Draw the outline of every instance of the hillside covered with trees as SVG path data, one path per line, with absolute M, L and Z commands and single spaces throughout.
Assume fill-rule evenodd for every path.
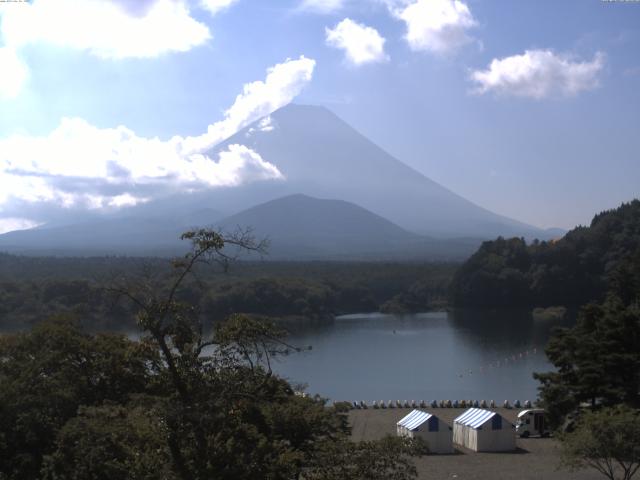
M 543 307 L 555 305 L 578 306 L 594 301 L 603 300 L 612 274 L 620 264 L 640 249 L 640 201 L 636 199 L 617 208 L 596 215 L 589 226 L 579 226 L 557 241 L 534 241 L 528 245 L 522 238 L 505 239 L 501 237 L 493 241 L 484 242 L 477 252 L 457 270 L 451 285 L 449 295 L 450 303 L 456 306 L 495 307 L 508 306 L 538 306 Z

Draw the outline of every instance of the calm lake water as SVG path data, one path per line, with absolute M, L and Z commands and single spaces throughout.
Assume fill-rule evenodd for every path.
M 403 315 L 363 314 L 343 316 L 328 324 L 299 327 L 292 331 L 288 340 L 296 346 L 313 346 L 310 351 L 281 358 L 273 368 L 294 383 L 305 383 L 310 394 L 316 393 L 333 400 L 384 400 L 483 399 L 496 401 L 533 400 L 537 397 L 537 383 L 531 374 L 552 369 L 543 353 L 551 328 L 571 321 L 548 321 L 532 319 L 529 311 L 478 311 L 474 310 Z

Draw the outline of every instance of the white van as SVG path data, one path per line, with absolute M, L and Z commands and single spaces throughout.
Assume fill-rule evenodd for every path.
M 538 435 L 542 437 L 548 436 L 550 432 L 547 427 L 544 409 L 528 409 L 520 412 L 517 417 L 516 426 L 516 434 L 523 438 L 526 438 L 532 435 Z

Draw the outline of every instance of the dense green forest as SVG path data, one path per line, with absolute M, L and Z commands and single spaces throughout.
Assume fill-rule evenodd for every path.
M 446 263 L 431 263 L 271 262 L 238 262 L 231 265 L 207 265 L 195 269 L 193 277 L 184 282 L 178 293 L 180 299 L 194 305 L 206 322 L 222 320 L 231 313 L 243 313 L 293 319 L 301 318 L 324 319 L 339 314 L 369 311 L 401 312 L 422 311 L 442 307 L 446 298 L 448 286 L 457 265 Z M 142 282 L 150 278 L 159 279 L 168 278 L 167 260 L 155 258 L 105 257 L 83 258 L 27 257 L 0 254 L 0 329 L 25 329 L 52 315 L 70 314 L 81 320 L 84 327 L 90 330 L 127 330 L 135 327 L 134 310 L 129 303 L 120 301 L 109 291 L 109 286 L 124 280 Z
M 572 230 L 559 240 L 546 242 L 535 241 L 529 244 L 518 238 L 507 239 L 501 238 L 483 243 L 479 249 L 455 274 L 450 291 L 450 303 L 456 306 L 500 307 L 505 306 L 538 306 L 542 307 L 555 305 L 580 306 L 589 302 L 603 300 L 611 275 L 619 264 L 640 249 L 640 200 L 634 200 L 615 209 L 603 212 L 595 216 L 588 227 L 581 226 Z
M 609 275 L 609 284 L 604 301 L 591 303 L 582 307 L 575 326 L 555 330 L 546 349 L 546 354 L 555 367 L 554 371 L 534 375 L 541 383 L 541 399 L 546 406 L 553 424 L 559 425 L 582 404 L 593 406 L 613 406 L 621 404 L 640 409 L 640 249 L 636 254 L 626 257 Z

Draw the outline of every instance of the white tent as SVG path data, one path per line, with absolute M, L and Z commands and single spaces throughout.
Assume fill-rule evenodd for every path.
M 430 453 L 453 453 L 452 434 L 452 428 L 447 424 L 432 414 L 419 410 L 414 410 L 397 422 L 397 435 L 412 438 L 421 438 L 427 443 Z
M 453 433 L 453 442 L 475 451 L 483 452 L 498 451 L 507 451 L 514 450 L 516 446 L 515 430 L 513 425 L 496 412 L 477 408 L 470 408 L 454 420 Z

